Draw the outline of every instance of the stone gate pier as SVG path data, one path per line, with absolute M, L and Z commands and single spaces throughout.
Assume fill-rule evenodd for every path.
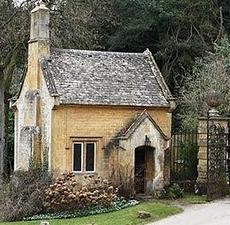
M 218 177 L 214 178 L 216 171 L 222 167 L 226 167 L 226 150 L 227 144 L 228 122 L 228 118 L 215 114 L 214 115 L 210 112 L 209 117 L 203 117 L 199 119 L 198 132 L 198 144 L 199 148 L 198 157 L 198 176 L 197 181 L 198 187 L 198 191 L 203 194 L 207 194 L 207 187 L 210 177 L 213 177 L 218 183 Z M 210 152 L 208 151 L 212 151 L 212 155 Z M 223 140 L 220 139 L 223 138 Z

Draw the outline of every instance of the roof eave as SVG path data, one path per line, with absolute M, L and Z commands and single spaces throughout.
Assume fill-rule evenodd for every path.
M 110 104 L 94 103 L 82 103 L 66 102 L 60 101 L 60 105 L 67 106 L 78 106 L 76 105 L 81 106 L 105 106 L 118 107 L 116 106 L 125 107 L 130 107 L 147 108 L 166 108 L 170 109 L 171 107 L 171 105 L 170 104 L 164 105 L 137 105 L 131 104 L 133 105 L 129 104 Z M 59 95 L 58 97 L 60 97 Z
M 148 62 L 151 68 L 152 72 L 158 83 L 161 89 L 162 93 L 165 98 L 169 103 L 171 109 L 174 110 L 175 108 L 175 102 L 176 98 L 173 97 L 170 90 L 169 91 L 168 85 L 167 85 L 163 76 L 157 65 L 155 60 L 150 50 L 148 49 L 147 48 L 144 52 L 144 53 L 148 58 L 149 59 Z M 154 71 L 155 69 L 157 73 L 156 77 L 154 73 L 154 72 L 156 72 Z

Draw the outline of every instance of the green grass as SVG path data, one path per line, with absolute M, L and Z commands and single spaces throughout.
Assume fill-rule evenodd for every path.
M 86 225 L 90 224 L 103 225 L 140 225 L 145 224 L 149 222 L 155 221 L 168 216 L 176 214 L 182 212 L 182 209 L 171 205 L 154 201 L 149 202 L 145 202 L 135 206 L 118 211 L 114 212 L 97 215 L 71 219 L 50 220 L 50 225 Z M 24 221 L 20 222 L 4 222 L 0 223 L 0 225 L 39 225 L 41 221 Z M 146 219 L 141 219 L 137 218 L 138 211 L 143 211 L 141 210 L 147 211 L 151 213 L 151 217 Z
M 183 204 L 202 204 L 207 203 L 207 201 L 206 196 L 197 195 L 193 194 L 190 194 L 186 193 L 185 196 L 179 201 Z

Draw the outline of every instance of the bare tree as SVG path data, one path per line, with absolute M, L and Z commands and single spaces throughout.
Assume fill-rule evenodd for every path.
M 226 113 L 230 112 L 230 73 L 230 44 L 229 40 L 225 38 L 220 45 L 215 45 L 215 53 L 207 53 L 207 57 L 197 59 L 195 64 L 193 70 L 192 76 L 185 77 L 185 84 L 181 91 L 181 98 L 179 99 L 180 111 L 180 115 L 183 121 L 183 125 L 189 127 L 196 126 L 199 116 L 206 116 L 207 114 L 208 107 L 206 103 L 206 96 L 208 92 L 213 91 L 220 91 L 225 97 L 225 103 L 219 108 L 219 112 Z

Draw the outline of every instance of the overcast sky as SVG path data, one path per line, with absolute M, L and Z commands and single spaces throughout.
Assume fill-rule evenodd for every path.
M 24 1 L 22 0 L 14 0 L 14 2 L 18 5 L 19 5 Z
M 12 0 L 18 5 L 19 5 L 24 1 L 26 0 Z

